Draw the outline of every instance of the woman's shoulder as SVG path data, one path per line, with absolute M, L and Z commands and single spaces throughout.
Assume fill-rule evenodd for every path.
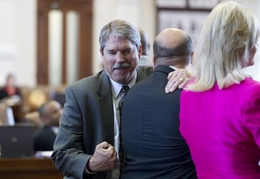
M 260 90 L 260 82 L 257 81 L 251 78 L 247 78 L 241 82 L 241 87 L 242 85 L 244 89 L 247 90 Z

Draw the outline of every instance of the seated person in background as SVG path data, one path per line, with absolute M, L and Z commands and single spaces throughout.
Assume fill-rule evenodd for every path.
M 6 82 L 4 86 L 0 89 L 0 102 L 5 104 L 7 106 L 11 107 L 14 117 L 15 123 L 26 122 L 25 118 L 24 120 L 23 106 L 23 102 L 21 96 L 20 88 L 16 85 L 15 77 L 13 74 L 9 74 L 6 78 Z
M 9 74 L 6 79 L 6 83 L 5 86 L 0 89 L 0 100 L 2 100 L 6 98 L 16 96 L 20 98 L 21 98 L 20 90 L 16 85 L 15 78 L 13 74 Z
M 189 150 L 189 148 L 179 131 L 179 102 L 181 90 L 177 89 L 173 93 L 165 94 L 165 87 L 168 81 L 167 77 L 169 73 L 179 68 L 185 68 L 191 61 L 191 56 L 193 51 L 193 47 L 191 39 L 184 31 L 177 29 L 171 28 L 163 31 L 157 36 L 153 45 L 154 53 L 154 60 L 155 68 L 153 73 L 146 79 L 133 86 L 127 94 L 123 104 L 122 113 L 122 144 L 123 148 L 124 164 L 121 176 L 124 179 L 131 179 L 135 178 L 150 179 L 162 178 L 169 179 L 196 179 L 196 171 Z M 184 78 L 179 80 L 185 80 Z
M 139 34 L 140 34 L 142 49 L 142 53 L 139 60 L 138 65 L 139 66 L 153 66 L 153 63 L 149 56 L 150 48 L 150 44 L 147 34 L 140 28 L 138 28 Z
M 34 150 L 37 151 L 52 151 L 53 149 L 53 145 L 58 131 L 59 123 L 59 119 L 61 115 L 62 109 L 60 103 L 54 100 L 50 100 L 40 106 L 39 110 L 39 114 L 44 126 L 35 133 L 34 138 Z

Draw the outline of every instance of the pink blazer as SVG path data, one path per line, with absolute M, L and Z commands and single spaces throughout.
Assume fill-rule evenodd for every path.
M 182 91 L 180 103 L 180 131 L 190 148 L 192 157 L 196 167 L 197 173 L 199 179 L 260 179 L 260 167 L 258 164 L 260 157 L 260 83 L 248 78 L 239 84 L 235 84 L 225 89 L 220 90 L 216 84 L 211 90 L 204 92 L 193 92 L 185 90 Z

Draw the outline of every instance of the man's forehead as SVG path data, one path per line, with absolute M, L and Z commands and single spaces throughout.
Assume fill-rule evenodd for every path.
M 132 43 L 133 42 L 129 39 L 125 37 L 118 36 L 114 35 L 111 35 L 107 38 L 106 43 L 117 41 L 122 42 Z
M 130 41 L 128 42 L 112 43 L 106 43 L 105 48 L 107 50 L 119 50 L 130 49 L 134 49 L 135 47 L 135 45 Z
M 130 49 L 134 49 L 134 46 L 130 45 L 131 46 L 127 45 L 119 45 L 121 46 L 113 45 L 109 45 L 105 47 L 105 50 L 109 51 L 114 50 L 123 50 Z

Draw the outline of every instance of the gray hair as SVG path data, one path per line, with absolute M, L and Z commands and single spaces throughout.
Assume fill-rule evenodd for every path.
M 137 28 L 129 22 L 121 19 L 117 19 L 113 21 L 112 21 L 107 24 L 102 28 L 100 33 L 99 40 L 100 48 L 103 54 L 103 50 L 106 45 L 107 40 L 108 40 L 110 35 L 113 35 L 118 38 L 125 38 L 129 40 L 139 49 L 141 44 L 141 41 L 139 32 Z

